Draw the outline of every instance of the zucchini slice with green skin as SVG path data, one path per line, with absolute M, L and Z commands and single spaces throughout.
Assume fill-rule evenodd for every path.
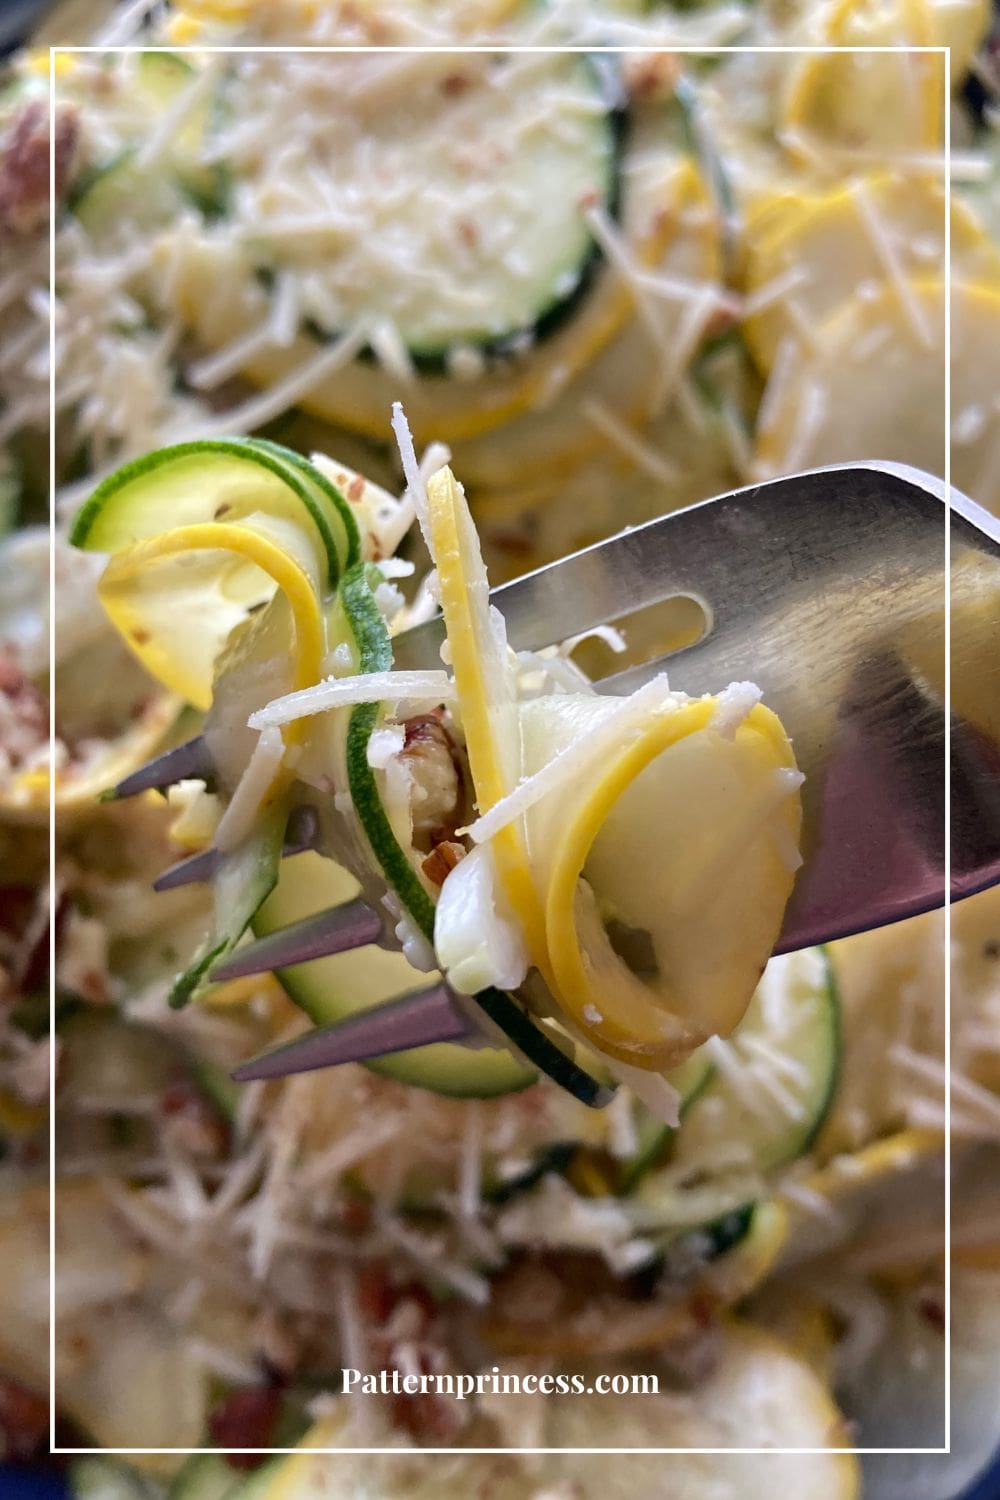
M 94 238 L 111 231 L 119 220 L 149 225 L 170 223 L 188 202 L 209 221 L 225 215 L 231 188 L 230 174 L 225 164 L 200 160 L 202 148 L 215 127 L 223 96 L 217 92 L 188 112 L 167 147 L 165 160 L 144 164 L 140 158 L 140 141 L 129 142 L 111 157 L 93 164 L 80 175 L 68 199 L 68 208 Z M 179 53 L 149 51 L 138 54 L 128 88 L 133 102 L 149 111 L 148 131 L 155 128 L 157 117 L 166 113 L 183 90 L 195 84 L 199 71 Z
M 340 527 L 344 537 L 339 545 L 342 572 L 361 560 L 361 539 L 355 515 L 343 494 L 318 468 L 299 453 L 266 437 L 245 438 L 247 445 L 258 451 L 265 453 L 294 471 L 299 480 L 316 499 L 318 504 L 327 511 L 335 532 Z
M 503 359 L 547 337 L 571 317 L 592 284 L 603 257 L 581 209 L 590 200 L 617 216 L 621 158 L 627 120 L 618 73 L 607 57 L 555 55 L 527 70 L 514 56 L 496 55 L 484 69 L 461 70 L 462 59 L 455 59 L 460 89 L 437 88 L 395 101 L 375 119 L 366 117 L 367 180 L 399 172 L 398 153 L 405 139 L 412 192 L 390 219 L 372 212 L 370 231 L 324 268 L 332 305 L 341 308 L 335 324 L 330 313 L 306 314 L 301 329 L 318 342 L 337 337 L 360 317 L 386 322 L 396 330 L 416 367 L 425 373 L 450 374 L 456 349 L 486 360 Z M 269 238 L 267 214 L 254 223 L 261 250 L 255 272 L 263 284 L 299 265 L 295 246 L 287 253 L 283 236 Z M 397 267 L 402 232 L 421 266 L 433 264 L 439 275 L 387 278 L 386 267 Z M 343 171 L 355 169 L 350 157 L 340 166 L 336 144 L 327 168 L 335 194 Z M 469 286 L 482 289 L 482 297 L 470 300 Z M 354 152 L 353 137 L 340 154 Z
M 122 466 L 101 483 L 78 513 L 69 538 L 72 546 L 115 554 L 132 543 L 178 527 L 210 522 L 224 515 L 230 522 L 261 511 L 280 520 L 287 519 L 313 533 L 317 554 L 325 560 L 325 588 L 332 592 L 341 573 L 341 559 L 353 554 L 356 538 L 314 471 L 312 485 L 283 452 L 271 452 L 271 446 L 242 438 L 200 440 L 162 448 Z M 333 516 L 337 515 L 342 530 L 339 538 Z
M 280 971 L 276 976 L 292 1000 L 319 1026 L 331 1023 L 428 983 L 428 977 L 417 974 L 401 953 L 382 950 L 376 947 L 326 958 Z M 493 1097 L 523 1089 L 536 1081 L 536 1074 L 504 1049 L 468 1049 L 450 1044 L 438 1044 L 376 1059 L 366 1064 L 374 1073 L 451 1097 Z M 282 862 L 277 888 L 253 920 L 254 931 L 261 937 L 299 918 L 358 896 L 358 884 L 346 870 L 317 853 L 307 852 Z
M 93 238 L 100 238 L 112 231 L 117 223 L 126 218 L 131 222 L 150 227 L 167 223 L 179 210 L 182 201 L 177 187 L 168 176 L 139 167 L 137 147 L 129 145 L 102 162 L 92 164 L 81 172 L 67 198 L 67 208 Z
M 168 997 L 170 1007 L 182 1009 L 207 981 L 208 972 L 228 954 L 248 929 L 253 919 L 277 884 L 282 855 L 288 808 L 284 799 L 279 799 L 241 844 L 224 858 L 212 884 L 215 913 L 214 933 L 200 954 L 174 982 Z
M 677 1127 L 665 1124 L 648 1110 L 639 1100 L 634 1100 L 634 1107 L 637 1144 L 632 1156 L 624 1162 L 619 1180 L 619 1192 L 626 1193 L 632 1191 L 639 1182 L 657 1163 Z M 704 1050 L 699 1048 L 682 1064 L 667 1075 L 667 1080 L 679 1091 L 679 1112 L 682 1121 L 687 1110 L 705 1088 L 715 1069 Z
M 716 1071 L 686 1114 L 676 1136 L 672 1165 L 711 1166 L 728 1142 L 730 1158 L 734 1142 L 747 1150 L 748 1167 L 762 1174 L 804 1155 L 823 1125 L 836 1087 L 841 1053 L 839 1003 L 832 966 L 825 948 L 811 948 L 772 959 L 741 1024 L 727 1042 L 716 1039 L 706 1045 Z

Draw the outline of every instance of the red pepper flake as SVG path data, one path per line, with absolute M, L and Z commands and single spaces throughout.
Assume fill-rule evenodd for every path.
M 456 73 L 447 75 L 442 79 L 440 87 L 441 91 L 446 97 L 455 98 L 463 96 L 471 88 L 471 80 L 463 74 Z

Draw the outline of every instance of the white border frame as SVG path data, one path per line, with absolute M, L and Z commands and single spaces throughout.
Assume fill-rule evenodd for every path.
M 647 46 L 609 46 L 501 45 L 486 43 L 446 46 L 303 46 L 170 46 L 110 45 L 49 46 L 49 602 L 49 700 L 55 703 L 55 202 L 55 61 L 59 56 L 117 52 L 190 52 L 226 55 L 315 52 L 392 54 L 396 52 L 447 52 L 451 54 L 546 52 L 573 54 L 664 51 L 680 55 L 775 54 L 810 55 L 834 52 L 880 52 L 940 54 L 945 62 L 945 119 L 943 161 L 945 168 L 945 490 L 951 496 L 951 397 L 952 279 L 951 216 L 952 193 L 951 50 L 948 46 Z M 937 1448 L 617 1448 L 317 1448 L 306 1451 L 335 1458 L 341 1455 L 425 1455 L 495 1454 L 660 1455 L 681 1454 L 785 1457 L 810 1454 L 895 1455 L 918 1457 L 951 1454 L 951 1300 L 952 1278 L 951 1008 L 952 1002 L 951 951 L 951 726 L 945 741 L 945 1216 L 945 1447 Z M 164 1455 L 232 1454 L 263 1458 L 305 1452 L 300 1448 L 56 1448 L 55 1443 L 55 1053 L 52 1048 L 49 1126 L 49 1452 L 56 1457 L 154 1457 Z M 951 725 L 951 498 L 945 509 L 945 722 Z M 55 889 L 55 786 L 49 780 L 49 889 Z M 55 929 L 49 928 L 49 1036 L 55 1032 Z M 53 714 L 48 747 L 54 757 L 55 731 Z

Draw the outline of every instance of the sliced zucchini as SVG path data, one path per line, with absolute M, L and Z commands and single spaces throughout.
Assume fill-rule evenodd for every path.
M 335 586 L 342 566 L 357 544 L 356 532 L 349 532 L 352 516 L 329 497 L 331 489 L 311 466 L 289 463 L 289 451 L 262 441 L 237 438 L 196 441 L 160 448 L 119 468 L 99 486 L 77 515 L 70 536 L 72 546 L 114 554 L 133 543 L 179 527 L 223 520 L 233 522 L 262 513 L 274 522 L 301 526 L 310 536 L 325 567 L 324 580 L 328 588 Z
M 782 113 L 781 142 L 797 157 L 812 166 L 817 153 L 832 148 L 849 161 L 853 153 L 913 154 L 941 147 L 945 114 L 944 59 L 941 53 L 918 48 L 934 48 L 933 7 L 925 0 L 839 0 L 826 11 L 822 41 L 830 45 L 799 55 L 789 73 Z M 903 40 L 915 50 L 903 50 Z
M 805 1153 L 820 1130 L 836 1088 L 840 1054 L 839 1006 L 832 968 L 825 950 L 814 948 L 772 959 L 744 1018 L 728 1041 L 716 1038 L 706 1046 L 716 1070 L 687 1113 L 676 1135 L 672 1168 L 703 1166 L 709 1172 L 714 1162 L 734 1162 L 734 1148 L 747 1168 L 762 1174 Z
M 67 199 L 67 207 L 93 238 L 100 238 L 113 232 L 124 219 L 145 228 L 167 223 L 177 214 L 181 202 L 176 186 L 168 177 L 139 166 L 137 147 L 126 146 L 105 161 L 93 164 L 79 174 Z
M 1000 278 L 1000 252 L 964 202 L 952 197 L 949 212 L 942 186 L 930 178 L 878 173 L 820 194 L 801 194 L 785 204 L 778 227 L 770 227 L 766 215 L 762 233 L 751 227 L 747 246 L 746 287 L 751 296 L 793 273 L 800 279 L 787 296 L 771 303 L 745 322 L 746 341 L 762 371 L 770 369 L 784 340 L 801 341 L 801 327 L 817 328 L 865 284 L 878 283 L 885 278 L 884 252 L 893 254 L 904 273 L 914 276 L 940 274 L 944 265 L 946 220 L 949 216 L 954 279 L 996 284 Z
M 323 484 L 265 447 L 234 439 L 187 443 L 162 449 L 122 467 L 101 484 L 77 516 L 70 539 L 75 546 L 114 555 L 99 585 L 104 608 L 133 651 L 154 676 L 201 709 L 211 704 L 216 663 L 228 638 L 250 613 L 282 592 L 292 608 L 294 631 L 289 621 L 289 651 L 293 633 L 304 686 L 319 679 L 324 633 L 319 600 L 334 589 L 343 564 L 356 548 L 356 534 Z
M 343 954 L 284 970 L 277 976 L 294 1002 L 318 1025 L 330 1023 L 428 983 L 427 976 L 418 975 L 401 954 L 372 947 L 362 952 Z M 447 1043 L 380 1058 L 368 1064 L 374 1071 L 413 1086 L 456 1097 L 490 1097 L 524 1088 L 536 1080 L 534 1072 L 503 1049 L 470 1050 Z M 281 865 L 278 886 L 254 920 L 254 931 L 262 936 L 297 919 L 358 896 L 359 885 L 342 867 L 309 851 Z
M 600 257 L 580 204 L 591 199 L 615 213 L 622 114 L 619 81 L 604 59 L 554 55 L 529 66 L 515 55 L 497 55 L 484 67 L 465 68 L 457 58 L 447 79 L 421 80 L 376 113 L 357 103 L 367 154 L 359 171 L 355 120 L 329 139 L 322 166 L 335 201 L 345 180 L 366 228 L 315 263 L 315 247 L 270 231 L 272 188 L 247 181 L 259 266 L 267 272 L 305 270 L 324 279 L 325 305 L 309 314 L 309 289 L 303 288 L 308 330 L 321 337 L 334 336 L 360 319 L 390 323 L 421 368 L 446 371 L 453 350 L 474 347 L 488 357 L 506 356 L 524 340 L 538 341 L 557 328 L 589 285 Z M 380 211 L 385 182 L 407 188 L 390 213 Z M 235 108 L 252 107 L 235 80 Z M 434 268 L 434 275 L 406 273 L 406 264 Z
M 231 1124 L 235 1120 L 240 1094 L 240 1088 L 231 1078 L 227 1070 L 219 1064 L 198 1055 L 193 1055 L 189 1060 L 190 1072 L 197 1088 L 223 1119 Z
M 239 846 L 225 856 L 213 880 L 214 932 L 197 957 L 174 981 L 168 998 L 171 1008 L 182 1008 L 207 983 L 209 972 L 239 941 L 277 884 L 281 862 L 288 807 L 283 797 L 273 805 Z
M 621 1193 L 629 1193 L 661 1157 L 667 1144 L 675 1133 L 675 1127 L 665 1125 L 636 1098 L 633 1103 L 637 1141 L 636 1148 L 632 1155 L 623 1165 L 618 1186 Z M 713 1065 L 704 1049 L 699 1048 L 681 1065 L 667 1074 L 667 1079 L 678 1091 L 680 1097 L 679 1110 L 682 1121 L 690 1106 L 705 1088 L 714 1071 Z
M 217 95 L 200 101 L 186 115 L 170 139 L 164 158 L 146 164 L 141 157 L 141 144 L 182 91 L 196 84 L 199 70 L 178 53 L 151 51 L 136 55 L 133 74 L 121 83 L 137 116 L 133 138 L 111 157 L 93 164 L 79 176 L 68 199 L 68 207 L 93 237 L 104 237 L 124 222 L 149 226 L 171 223 L 186 203 L 194 205 L 207 220 L 220 217 L 226 210 L 231 183 L 225 165 L 202 160 L 202 153 L 220 107 Z
M 346 498 L 323 472 L 299 453 L 273 440 L 261 437 L 254 437 L 246 440 L 249 446 L 257 451 L 263 452 L 293 471 L 293 475 L 316 499 L 318 507 L 325 512 L 337 539 L 340 567 L 346 569 L 356 564 L 361 558 L 361 541 L 356 518 Z
M 629 284 L 614 269 L 604 265 L 562 326 L 536 346 L 526 339 L 524 351 L 463 380 L 423 372 L 406 389 L 406 412 L 413 432 L 422 444 L 438 438 L 453 444 L 473 440 L 550 405 L 580 373 L 591 366 L 635 315 Z M 661 122 L 644 119 L 630 123 L 628 151 L 622 167 L 621 233 L 638 265 L 694 279 L 716 277 L 718 231 L 711 220 L 709 194 L 701 187 L 697 169 Z M 169 260 L 171 305 L 208 348 L 225 346 L 268 318 L 269 291 L 251 275 L 234 246 L 215 237 L 175 246 L 162 245 L 157 253 L 164 270 Z M 387 410 L 400 391 L 398 377 L 366 358 L 326 377 L 302 401 L 313 415 L 384 443 Z M 281 382 L 315 356 L 315 345 L 302 335 L 288 349 L 273 347 L 249 359 L 244 372 L 263 388 Z M 625 365 L 637 405 L 648 394 L 649 344 L 641 334 L 638 354 L 645 384 Z M 554 455 L 552 436 L 540 455 L 565 466 L 566 447 Z M 509 484 L 520 453 L 508 457 L 499 482 Z M 582 420 L 574 436 L 578 446 L 595 435 Z M 669 337 L 670 306 L 663 306 L 665 337 Z M 607 395 L 614 401 L 617 384 L 609 378 Z M 462 474 L 480 477 L 462 461 Z
M 226 163 L 203 160 L 204 149 L 225 106 L 227 82 L 226 78 L 189 112 L 170 142 L 169 159 L 174 177 L 183 195 L 209 220 L 222 217 L 227 210 L 231 189 L 231 175 Z M 136 93 L 150 101 L 156 112 L 161 114 L 170 108 L 183 90 L 196 82 L 200 70 L 178 52 L 147 51 L 139 54 L 136 65 Z

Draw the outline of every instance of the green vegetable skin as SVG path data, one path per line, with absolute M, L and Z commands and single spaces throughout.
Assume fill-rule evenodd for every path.
M 68 199 L 68 208 L 92 235 L 97 236 L 111 228 L 118 218 L 138 218 L 147 223 L 165 223 L 174 218 L 186 202 L 195 206 L 208 220 L 224 215 L 230 188 L 229 172 L 222 163 L 204 163 L 198 158 L 222 108 L 221 95 L 193 109 L 169 143 L 164 162 L 142 163 L 138 146 L 128 145 L 107 161 L 94 163 L 80 175 Z M 152 127 L 196 76 L 195 68 L 177 53 L 144 51 L 137 60 L 134 94 L 148 105 Z
M 750 1036 L 769 1045 L 802 1070 L 796 1082 L 782 1080 L 798 1105 L 794 1117 L 763 1096 L 749 1101 L 717 1070 L 688 1113 L 678 1133 L 676 1160 L 696 1162 L 716 1157 L 722 1140 L 738 1141 L 750 1147 L 756 1169 L 766 1173 L 803 1155 L 816 1139 L 832 1102 L 840 1067 L 840 1005 L 832 966 L 826 948 L 813 948 L 772 960 L 771 970 L 781 974 L 792 1001 L 784 1026 L 771 1022 L 760 989 L 731 1041 L 739 1061 L 741 1038 Z M 753 1056 L 747 1053 L 743 1090 L 753 1091 Z

